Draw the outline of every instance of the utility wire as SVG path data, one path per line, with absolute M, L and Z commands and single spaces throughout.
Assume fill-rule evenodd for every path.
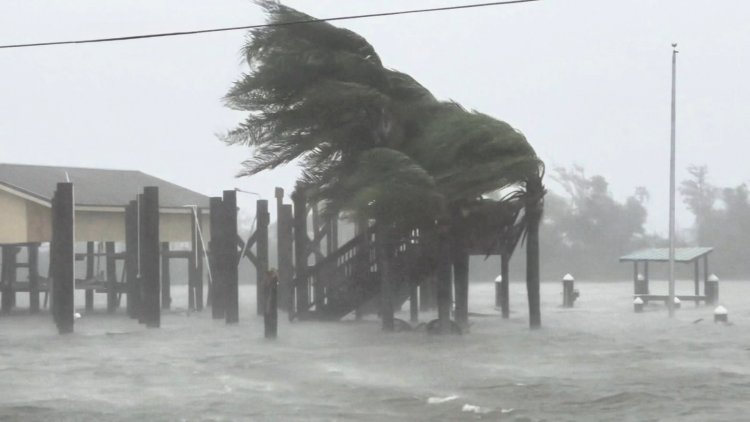
M 507 0 L 500 1 L 462 5 L 400 11 L 375 13 L 295 21 L 253 25 L 217 28 L 186 31 L 171 32 L 135 35 L 116 37 L 60 41 L 4 45 L 0 45 L 0 49 L 23 48 L 75 44 L 83 44 L 134 40 L 141 39 L 169 37 L 231 31 L 283 26 L 337 21 L 401 15 L 423 13 L 506 5 L 537 2 L 542 0 Z

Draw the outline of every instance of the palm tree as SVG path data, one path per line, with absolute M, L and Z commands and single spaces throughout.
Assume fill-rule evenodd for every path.
M 510 189 L 535 195 L 526 197 L 529 246 L 535 233 L 531 226 L 538 223 L 536 208 L 541 212 L 541 198 L 534 189 L 541 187 L 541 162 L 522 134 L 507 124 L 484 114 L 468 111 L 453 102 L 441 102 L 409 75 L 384 67 L 373 47 L 357 34 L 322 22 L 264 27 L 252 31 L 243 51 L 251 70 L 233 85 L 225 99 L 228 106 L 248 113 L 246 119 L 223 137 L 227 143 L 246 145 L 253 149 L 253 157 L 244 162 L 243 175 L 250 175 L 298 160 L 303 170 L 301 184 L 310 198 L 325 201 L 327 213 L 349 211 L 360 217 L 377 221 L 384 238 L 391 239 L 406 228 L 433 225 L 437 220 L 448 221 L 454 226 L 450 240 L 461 260 L 468 255 L 461 226 L 461 209 L 469 209 L 487 192 Z M 274 2 L 259 0 L 258 4 L 266 9 L 271 23 L 285 23 L 311 19 L 307 15 Z

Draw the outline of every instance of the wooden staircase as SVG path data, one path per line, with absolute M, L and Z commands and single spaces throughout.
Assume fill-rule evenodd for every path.
M 380 274 L 378 270 L 378 259 L 375 230 L 372 226 L 367 232 L 357 236 L 307 270 L 307 286 L 314 286 L 313 291 L 321 292 L 320 297 L 312 297 L 311 304 L 307 312 L 300 312 L 299 316 L 305 319 L 338 320 L 359 309 L 365 313 L 375 313 L 379 308 L 381 284 Z M 397 310 L 409 297 L 412 283 L 420 281 L 419 273 L 430 267 L 430 261 L 419 230 L 415 229 L 397 242 L 391 264 L 393 268 L 394 305 Z M 300 287 L 299 280 L 295 280 L 296 285 Z

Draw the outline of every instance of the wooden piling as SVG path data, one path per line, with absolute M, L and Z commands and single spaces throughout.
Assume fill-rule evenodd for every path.
M 389 229 L 384 224 L 378 223 L 376 239 L 377 262 L 381 285 L 380 306 L 380 311 L 383 331 L 394 331 L 395 327 L 394 322 L 394 291 L 393 280 L 395 273 L 392 268 L 393 248 L 393 243 Z
M 160 328 L 160 280 L 159 231 L 159 203 L 158 188 L 150 186 L 144 188 L 142 200 L 142 211 L 140 217 L 140 271 L 142 281 L 144 322 L 148 328 Z
M 266 279 L 269 267 L 269 252 L 268 248 L 269 238 L 268 227 L 270 223 L 270 215 L 268 211 L 268 200 L 256 200 L 256 215 L 257 227 L 255 232 L 256 240 L 256 255 L 257 259 L 256 270 L 256 297 L 263 298 L 267 296 L 265 279 Z M 257 315 L 263 315 L 263 307 L 261 302 L 256 302 Z
M 457 324 L 464 330 L 468 328 L 468 304 L 469 282 L 469 256 L 465 249 L 461 249 L 458 244 L 459 250 L 454 251 L 453 267 L 454 273 L 455 307 L 455 319 Z
M 107 293 L 107 312 L 111 314 L 115 312 L 117 308 L 117 279 L 115 251 L 115 242 L 109 241 L 105 243 L 105 251 L 106 255 L 105 259 L 106 269 Z
M 294 237 L 296 294 L 297 310 L 298 315 L 306 313 L 309 308 L 310 303 L 309 286 L 307 278 L 308 256 L 307 250 L 308 246 L 309 238 L 307 234 L 307 201 L 305 193 L 298 187 L 292 195 L 292 199 L 294 204 Z
M 139 257 L 138 244 L 138 202 L 134 200 L 127 205 L 125 213 L 125 269 L 127 288 L 127 300 L 126 309 L 129 317 L 134 318 L 138 316 L 139 299 L 140 295 L 138 280 L 138 261 Z
M 435 284 L 435 288 L 438 316 L 440 323 L 440 333 L 448 333 L 450 329 L 451 295 L 451 260 L 449 246 L 447 242 L 441 242 L 440 248 L 439 259 L 436 267 Z
M 10 313 L 11 309 L 15 306 L 15 295 L 14 284 L 16 280 L 16 275 L 17 257 L 18 249 L 14 246 L 10 245 L 2 246 L 2 279 L 0 282 L 2 285 L 2 298 L 0 308 L 2 313 Z
M 322 282 L 317 277 L 312 282 L 312 301 L 315 305 L 315 309 L 318 310 L 322 308 L 324 301 L 324 294 Z M 320 219 L 318 205 L 317 203 L 311 204 L 312 216 L 312 222 L 313 242 L 315 242 L 320 229 Z M 314 254 L 316 266 L 318 262 L 318 257 L 320 250 L 320 240 L 318 240 L 316 244 L 310 246 L 319 253 Z M 328 232 L 330 235 L 330 226 Z M 329 238 L 327 242 L 331 242 Z
M 171 290 L 170 263 L 169 251 L 170 252 L 170 242 L 161 242 L 161 249 L 162 253 L 161 258 L 161 309 L 165 310 L 169 310 L 171 305 Z
M 86 241 L 86 271 L 85 278 L 87 281 L 95 278 L 95 243 L 92 241 Z M 84 294 L 85 296 L 85 308 L 86 312 L 91 312 L 94 308 L 94 289 L 86 289 Z
M 238 274 L 239 252 L 237 248 L 237 213 L 236 190 L 224 190 L 223 195 L 224 220 L 223 224 L 225 227 L 223 231 L 224 237 L 223 241 L 224 245 L 222 249 L 225 256 L 223 263 L 226 267 L 224 271 L 226 275 L 225 282 L 225 320 L 227 324 L 234 324 L 239 322 L 239 303 L 238 280 Z
M 39 243 L 28 244 L 27 248 L 28 264 L 30 305 L 30 312 L 34 314 L 38 313 L 40 308 L 39 293 L 39 274 L 38 259 Z
M 525 206 L 526 220 L 526 278 L 529 313 L 529 323 L 531 329 L 536 329 L 541 327 L 540 291 L 540 260 L 539 237 L 539 228 L 541 221 L 544 190 L 539 177 L 526 182 L 526 202 Z
M 277 272 L 271 271 L 267 271 L 263 278 L 258 281 L 258 282 L 266 285 L 263 291 L 266 295 L 262 305 L 264 320 L 264 332 L 265 338 L 274 339 L 277 337 L 278 329 L 278 285 L 279 281 Z
M 410 279 L 410 293 L 409 297 L 410 321 L 412 323 L 417 323 L 419 320 L 419 299 L 418 284 L 414 281 Z
M 224 281 L 225 277 L 225 267 L 222 262 L 222 254 L 221 249 L 223 246 L 222 237 L 225 236 L 222 221 L 225 217 L 222 202 L 222 198 L 216 197 L 210 197 L 210 228 L 211 232 L 210 251 L 211 260 L 212 282 L 210 295 L 212 300 L 212 317 L 215 319 L 225 319 Z
M 195 261 L 190 266 L 189 275 L 189 287 L 194 294 L 195 302 L 195 310 L 202 311 L 204 306 L 203 281 L 203 266 L 204 248 L 200 237 L 201 229 L 200 223 L 202 220 L 202 212 L 200 208 L 195 208 L 195 215 L 191 216 L 193 229 L 191 239 L 192 251 L 191 255 Z
M 294 275 L 294 271 L 293 256 L 294 252 L 293 245 L 293 208 L 291 204 L 282 204 L 279 214 L 278 225 L 278 253 L 279 297 L 281 306 L 288 311 L 290 319 L 294 314 L 296 309 L 295 294 L 295 287 L 293 283 Z
M 74 332 L 74 289 L 75 285 L 74 264 L 74 192 L 72 183 L 58 183 L 53 201 L 52 213 L 53 237 L 51 252 L 54 262 L 52 278 L 53 282 L 53 317 L 60 334 L 66 334 Z

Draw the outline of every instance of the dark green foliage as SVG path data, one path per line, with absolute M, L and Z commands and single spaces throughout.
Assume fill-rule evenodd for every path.
M 601 278 L 613 278 L 619 276 L 627 276 L 632 269 L 619 263 L 618 258 L 623 255 L 647 246 L 657 246 L 652 244 L 653 238 L 646 233 L 644 227 L 647 216 L 645 205 L 648 196 L 644 189 L 640 188 L 623 202 L 618 202 L 611 196 L 606 179 L 600 175 L 586 176 L 582 168 L 574 166 L 572 169 L 556 168 L 555 179 L 562 185 L 568 196 L 548 195 L 542 236 L 543 250 L 546 257 L 545 264 L 550 270 L 551 276 L 561 277 L 564 273 L 573 273 L 578 279 Z
M 384 67 L 373 47 L 359 35 L 324 22 L 307 24 L 267 27 L 252 31 L 243 52 L 250 69 L 231 89 L 224 99 L 229 107 L 247 112 L 247 119 L 224 136 L 227 143 L 247 145 L 253 149 L 253 157 L 246 161 L 242 175 L 250 175 L 298 160 L 303 170 L 302 185 L 310 198 L 325 201 L 327 212 L 351 211 L 361 216 L 398 226 L 421 226 L 447 216 L 451 209 L 473 203 L 480 205 L 483 194 L 501 189 L 515 191 L 522 195 L 528 183 L 541 180 L 541 162 L 523 135 L 507 124 L 484 114 L 468 111 L 453 102 L 441 102 L 409 75 Z M 267 12 L 273 24 L 311 19 L 303 13 L 271 1 L 257 1 Z M 512 218 L 497 218 L 510 225 L 522 222 L 518 205 L 513 205 Z
M 730 188 L 719 188 L 709 183 L 707 167 L 690 165 L 688 170 L 692 178 L 682 182 L 680 191 L 686 204 L 695 217 L 693 232 L 693 244 L 701 246 L 711 246 L 716 248 L 711 257 L 711 271 L 724 278 L 750 275 L 750 267 L 746 255 L 746 246 L 750 233 L 750 194 L 745 184 Z

